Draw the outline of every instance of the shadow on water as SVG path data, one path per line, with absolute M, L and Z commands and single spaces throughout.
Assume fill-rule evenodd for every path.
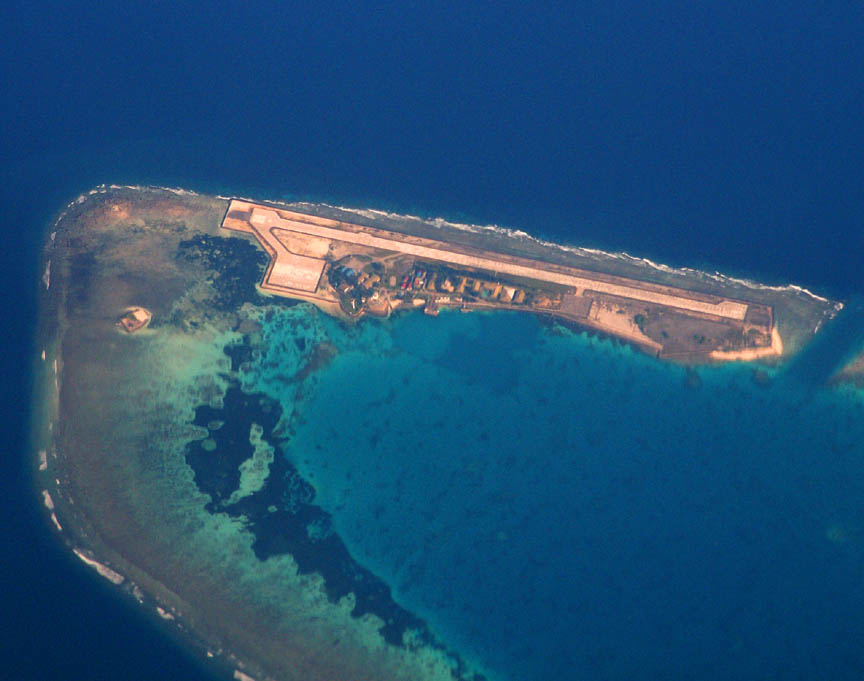
M 780 380 L 787 383 L 793 383 L 808 391 L 819 389 L 839 370 L 848 363 L 864 349 L 864 297 L 854 297 L 844 308 L 789 365 Z

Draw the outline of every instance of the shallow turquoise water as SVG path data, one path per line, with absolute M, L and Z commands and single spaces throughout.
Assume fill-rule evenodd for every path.
M 546 326 L 527 315 L 442 313 L 437 319 L 418 314 L 347 328 L 301 305 L 278 313 L 264 328 L 272 351 L 260 358 L 258 388 L 276 394 L 282 384 L 272 378 L 294 361 L 281 315 L 300 316 L 315 338 L 333 343 L 339 352 L 298 405 L 300 419 L 284 453 L 317 490 L 316 502 L 332 514 L 334 526 L 356 559 L 390 583 L 397 601 L 429 622 L 440 638 L 504 677 L 517 679 L 710 678 L 750 677 L 805 678 L 829 667 L 840 676 L 864 667 L 864 561 L 864 402 L 850 389 L 818 389 L 773 376 L 769 385 L 754 379 L 752 366 L 703 367 L 693 375 L 611 343 Z M 294 385 L 280 389 L 288 414 L 296 398 Z

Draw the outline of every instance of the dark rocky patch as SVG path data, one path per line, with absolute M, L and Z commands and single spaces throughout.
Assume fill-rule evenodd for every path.
M 290 554 L 298 564 L 301 573 L 319 573 L 324 579 L 328 598 L 334 602 L 353 592 L 356 601 L 352 616 L 359 617 L 372 612 L 386 623 L 380 632 L 390 644 L 401 645 L 403 633 L 408 629 L 426 630 L 423 622 L 399 606 L 392 598 L 389 586 L 353 559 L 341 538 L 333 532 L 330 514 L 314 504 L 315 490 L 279 452 L 274 430 L 281 416 L 281 406 L 262 394 L 246 394 L 235 384 L 226 391 L 222 409 L 204 405 L 197 407 L 193 424 L 205 427 L 214 422 L 222 422 L 221 427 L 208 435 L 216 442 L 216 450 L 208 451 L 201 445 L 206 440 L 196 440 L 187 444 L 186 461 L 194 469 L 196 485 L 213 499 L 206 508 L 212 513 L 225 512 L 234 517 L 244 517 L 255 537 L 252 549 L 262 561 L 273 555 Z M 250 427 L 255 422 L 263 428 L 262 439 L 278 449 L 267 479 L 261 490 L 231 505 L 224 503 L 239 486 L 239 465 L 253 454 L 249 440 Z M 231 346 L 235 357 L 238 353 L 237 346 Z
M 186 447 L 186 461 L 194 471 L 196 486 L 212 498 L 206 509 L 213 513 L 224 512 L 234 517 L 244 517 L 254 535 L 253 551 L 262 561 L 272 555 L 289 554 L 297 561 L 301 573 L 318 572 L 324 579 L 328 598 L 334 602 L 353 592 L 356 602 L 352 615 L 358 617 L 372 612 L 386 623 L 381 633 L 390 644 L 401 645 L 403 633 L 410 628 L 425 631 L 424 623 L 392 600 L 389 586 L 353 559 L 341 538 L 333 532 L 330 514 L 314 504 L 315 490 L 280 453 L 280 440 L 274 432 L 282 415 L 279 403 L 260 393 L 246 394 L 234 383 L 226 392 L 221 409 L 202 404 L 196 408 L 193 424 L 207 428 L 214 423 L 220 423 L 219 429 L 209 429 L 209 438 L 216 442 L 216 448 L 209 452 L 203 445 L 206 439 L 190 441 Z M 225 503 L 239 486 L 240 476 L 239 465 L 254 454 L 249 439 L 250 427 L 255 422 L 263 428 L 262 438 L 277 451 L 262 489 L 231 505 Z M 224 351 L 231 359 L 233 372 L 238 371 L 243 363 L 250 360 L 254 351 L 246 338 L 244 343 L 227 346 Z M 310 362 L 315 365 L 317 356 L 313 347 L 310 351 Z
M 195 409 L 194 424 L 209 428 L 209 438 L 217 442 L 214 451 L 205 450 L 200 439 L 186 445 L 186 461 L 194 471 L 197 487 L 212 498 L 206 509 L 212 513 L 223 513 L 243 519 L 254 536 L 253 552 L 262 561 L 273 555 L 289 554 L 297 563 L 301 574 L 316 573 L 323 576 L 327 598 L 333 603 L 353 592 L 356 601 L 351 615 L 357 618 L 371 612 L 385 623 L 380 633 L 389 644 L 403 646 L 403 634 L 409 629 L 418 631 L 423 642 L 440 648 L 425 623 L 394 601 L 390 588 L 385 582 L 353 559 L 341 537 L 333 531 L 331 515 L 315 504 L 315 489 L 281 453 L 280 444 L 284 443 L 276 431 L 283 412 L 278 402 L 261 393 L 246 394 L 235 382 L 226 391 L 222 409 L 203 404 Z M 260 490 L 230 505 L 225 502 L 239 486 L 239 465 L 253 454 L 248 434 L 253 422 L 263 427 L 262 439 L 275 448 L 275 454 L 268 476 Z M 225 347 L 225 351 L 232 361 L 232 372 L 238 371 L 243 363 L 250 360 L 254 351 L 246 337 L 242 343 Z M 482 675 L 468 676 L 463 662 L 454 655 L 454 678 L 482 681 Z M 314 348 L 309 348 L 309 363 L 317 365 Z M 217 430 L 208 427 L 218 423 Z
M 757 368 L 753 370 L 751 377 L 754 383 L 755 384 L 761 387 L 766 388 L 770 386 L 772 382 L 772 378 L 765 370 Z
M 71 312 L 85 308 L 89 302 L 92 290 L 92 283 L 98 264 L 96 254 L 88 250 L 69 254 L 67 258 L 68 273 L 67 278 L 68 286 L 67 303 Z
M 255 245 L 243 239 L 234 237 L 221 237 L 198 233 L 189 239 L 179 242 L 176 258 L 199 268 L 213 272 L 212 278 L 213 298 L 207 302 L 217 309 L 224 311 L 231 311 L 246 302 L 263 302 L 254 285 L 261 281 L 269 259 L 266 253 Z
M 242 365 L 249 362 L 253 359 L 253 350 L 249 342 L 249 336 L 245 335 L 241 343 L 234 344 L 226 346 L 223 350 L 231 361 L 231 371 L 235 372 L 239 371 Z
M 218 429 L 209 431 L 209 438 L 216 442 L 216 448 L 209 452 L 204 446 L 206 440 L 196 440 L 187 444 L 186 461 L 193 468 L 196 483 L 200 490 L 210 495 L 212 501 L 207 508 L 213 512 L 217 511 L 239 486 L 240 476 L 239 465 L 252 456 L 254 449 L 249 440 L 250 429 L 253 422 L 258 424 L 269 434 L 278 422 L 281 410 L 267 398 L 261 395 L 247 395 L 237 388 L 230 388 L 225 395 L 223 408 L 217 409 L 207 405 L 197 407 L 193 424 L 207 428 L 213 422 L 223 423 Z M 255 413 L 255 419 L 232 418 L 232 414 L 249 414 Z
M 301 383 L 311 374 L 329 364 L 336 357 L 336 348 L 331 344 L 326 342 L 322 342 L 317 344 L 312 348 L 311 352 L 307 353 L 306 361 L 301 369 L 294 377 L 291 382 Z
M 693 389 L 697 389 L 701 388 L 702 384 L 702 380 L 700 374 L 696 370 L 691 367 L 688 367 L 685 372 L 685 384 L 688 388 Z

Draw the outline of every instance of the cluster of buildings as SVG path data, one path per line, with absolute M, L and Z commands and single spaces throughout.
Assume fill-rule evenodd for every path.
M 521 304 L 525 302 L 527 294 L 524 289 L 502 283 L 450 272 L 432 270 L 418 265 L 402 278 L 400 290 L 440 292 L 471 297 L 490 302 L 499 302 L 507 304 Z
M 498 303 L 504 305 L 524 305 L 530 296 L 524 288 L 455 271 L 448 268 L 416 262 L 405 274 L 385 274 L 380 264 L 374 264 L 359 271 L 343 264 L 334 264 L 328 274 L 328 280 L 339 295 L 343 310 L 352 315 L 358 315 L 365 311 L 384 317 L 398 307 L 423 307 L 428 314 L 437 314 L 439 306 L 458 305 L 469 303 Z

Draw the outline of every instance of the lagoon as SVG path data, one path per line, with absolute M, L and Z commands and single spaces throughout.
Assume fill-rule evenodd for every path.
M 661 363 L 613 343 L 542 324 L 528 315 L 452 313 L 432 319 L 418 314 L 346 328 L 319 318 L 320 334 L 338 350 L 299 405 L 272 385 L 266 374 L 279 364 L 288 326 L 277 316 L 264 324 L 263 337 L 272 351 L 253 363 L 252 380 L 297 410 L 296 431 L 282 452 L 315 488 L 317 500 L 356 559 L 393 586 L 394 599 L 429 622 L 439 635 L 501 678 L 523 679 L 671 677 L 728 678 L 730 668 L 751 679 L 766 674 L 816 673 L 827 666 L 863 664 L 857 623 L 864 592 L 857 574 L 863 555 L 864 482 L 859 474 L 864 438 L 864 405 L 859 394 L 846 388 L 811 389 L 778 379 L 778 371 L 761 380 L 747 364 L 687 369 Z M 302 306 L 284 312 L 288 315 L 322 315 Z

